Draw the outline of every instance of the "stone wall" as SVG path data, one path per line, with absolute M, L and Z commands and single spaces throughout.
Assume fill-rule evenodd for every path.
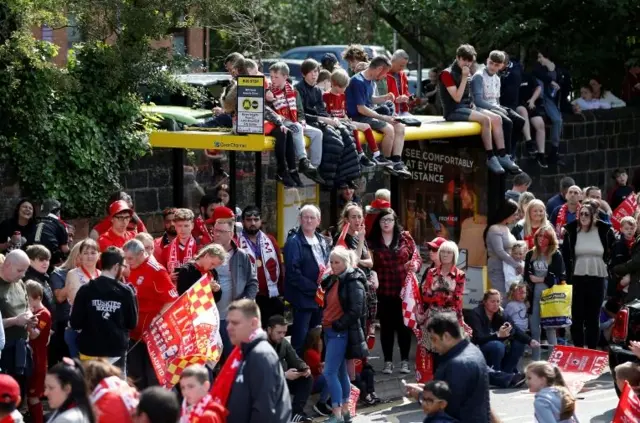
M 630 184 L 634 174 L 640 167 L 640 109 L 634 108 L 588 111 L 580 114 L 564 116 L 564 126 L 560 148 L 565 163 L 563 167 L 551 165 L 546 169 L 540 168 L 534 160 L 520 155 L 519 165 L 532 177 L 533 183 L 530 189 L 537 197 L 546 200 L 558 192 L 560 179 L 565 176 L 571 176 L 580 187 L 595 186 L 601 187 L 603 194 L 615 183 L 611 176 L 614 170 L 621 167 L 628 170 Z M 547 126 L 547 138 L 549 129 Z

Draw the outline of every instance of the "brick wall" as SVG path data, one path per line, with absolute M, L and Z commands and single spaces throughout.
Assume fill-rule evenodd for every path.
M 558 193 L 560 179 L 564 176 L 571 176 L 580 187 L 597 186 L 603 189 L 603 195 L 614 183 L 610 176 L 613 170 L 620 167 L 627 169 L 631 183 L 635 171 L 640 169 L 640 108 L 623 108 L 619 109 L 589 111 L 581 114 L 564 116 L 564 127 L 559 148 L 565 162 L 565 167 L 551 166 L 543 170 L 530 158 L 520 156 L 519 166 L 534 179 L 530 190 L 538 197 L 545 200 Z

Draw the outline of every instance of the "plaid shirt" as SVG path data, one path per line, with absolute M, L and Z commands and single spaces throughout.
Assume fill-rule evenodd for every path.
M 371 251 L 373 256 L 374 267 L 373 268 L 377 273 L 379 284 L 377 295 L 399 297 L 403 285 L 407 275 L 405 264 L 410 261 L 416 248 L 416 244 L 411 236 L 408 232 L 402 232 L 397 248 L 394 250 L 385 245 L 382 239 L 369 245 Z

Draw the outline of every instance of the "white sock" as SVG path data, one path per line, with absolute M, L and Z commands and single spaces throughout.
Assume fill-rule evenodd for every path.
M 380 155 L 380 151 L 377 151 L 373 153 L 373 157 L 379 157 Z

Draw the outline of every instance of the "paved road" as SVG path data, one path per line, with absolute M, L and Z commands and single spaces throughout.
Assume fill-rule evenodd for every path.
M 613 383 L 609 373 L 605 373 L 598 379 L 588 384 L 578 397 L 577 416 L 581 423 L 610 423 L 618 400 L 613 388 Z M 533 423 L 533 395 L 526 390 L 492 390 L 491 395 L 492 406 L 497 412 L 503 423 Z M 423 421 L 424 416 L 418 405 L 405 399 L 365 410 L 364 414 L 358 416 L 353 422 L 360 423 L 419 423 Z

